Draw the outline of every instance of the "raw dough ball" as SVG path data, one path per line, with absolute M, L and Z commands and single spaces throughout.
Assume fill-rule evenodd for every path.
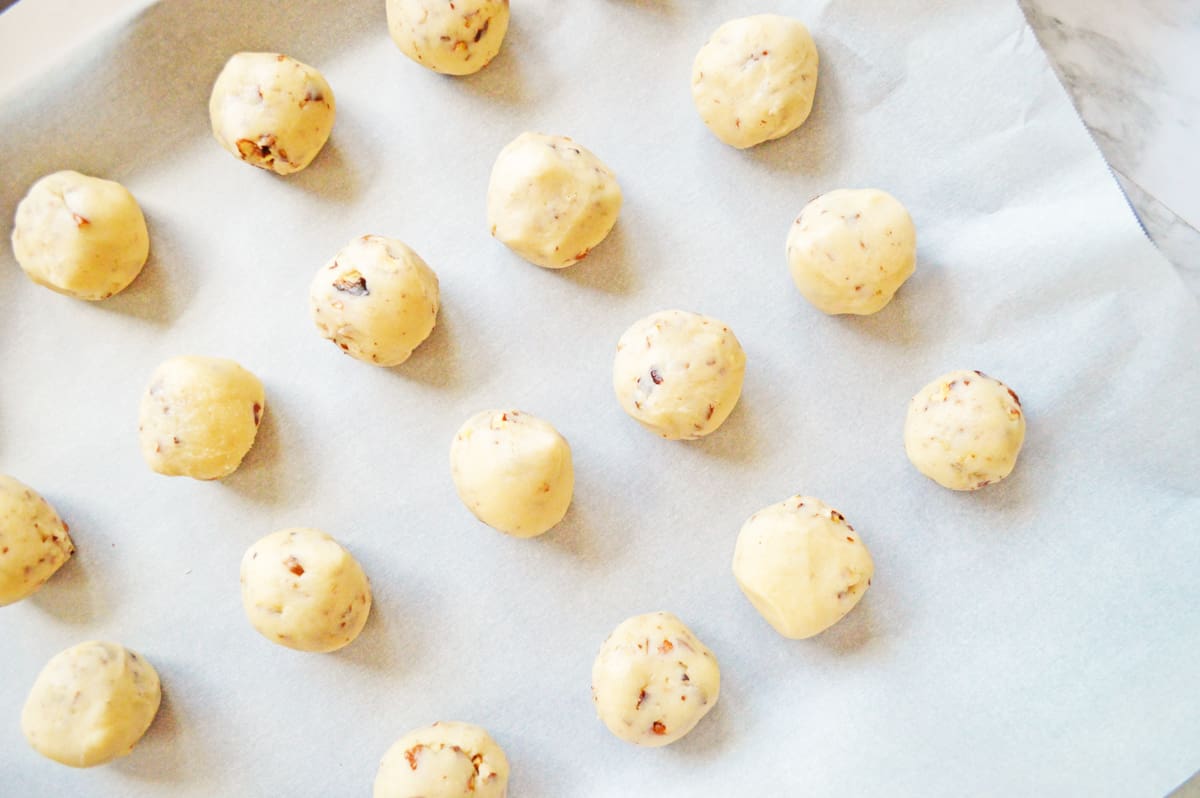
M 149 238 L 145 220 L 139 205 L 127 189 L 119 183 L 70 171 L 60 171 L 38 180 L 17 206 L 12 241 L 15 258 L 28 277 L 36 283 L 66 295 L 87 300 L 104 300 L 123 290 L 138 276 L 148 257 Z
M 215 82 L 209 104 L 210 117 L 214 135 L 223 148 L 249 164 L 283 175 L 302 170 L 312 162 L 329 138 L 335 120 L 335 101 L 331 87 L 319 71 L 286 55 L 271 53 L 241 52 L 231 57 Z
M 773 15 L 759 15 L 729 21 L 718 28 L 698 53 L 693 64 L 692 81 L 693 100 L 702 120 L 722 142 L 741 149 L 785 136 L 805 122 L 811 111 L 817 84 L 818 52 L 805 25 L 794 19 Z
M 614 363 L 613 376 L 616 395 L 626 413 L 652 431 L 667 439 L 696 439 L 714 432 L 729 416 L 739 399 L 745 371 L 745 355 L 734 333 L 719 320 L 686 311 L 670 310 L 656 313 L 635 322 L 620 338 Z
M 128 755 L 147 731 L 159 708 L 161 697 L 160 680 L 154 668 L 143 657 L 117 644 L 93 641 L 79 644 L 54 656 L 40 672 L 26 701 L 21 718 L 22 731 L 32 747 L 46 757 L 71 767 L 92 767 Z
M 49 504 L 31 488 L 10 476 L 0 475 L 0 607 L 23 599 L 37 591 L 64 564 L 74 551 L 74 545 L 68 533 L 68 528 Z
M 465 75 L 477 72 L 487 65 L 499 52 L 508 27 L 510 14 L 509 0 L 388 0 L 386 6 L 388 24 L 392 39 L 402 52 L 416 62 L 436 72 L 452 75 Z
M 452 442 L 450 455 L 452 474 L 459 497 L 477 518 L 491 527 L 518 537 L 532 537 L 544 533 L 562 520 L 572 500 L 574 475 L 570 446 L 551 424 L 536 417 L 516 410 L 489 410 L 474 415 L 463 424 Z
M 491 174 L 487 198 L 487 213 L 491 234 L 527 261 L 546 268 L 564 268 L 581 260 L 609 234 L 617 219 L 622 203 L 622 194 L 614 173 L 591 152 L 566 137 L 525 132 L 504 148 L 497 158 Z
M 820 196 L 806 206 L 792 225 L 787 239 L 786 252 L 793 279 L 802 296 L 826 314 L 871 315 L 886 306 L 915 269 L 916 235 L 912 219 L 902 204 L 888 193 L 874 189 L 836 190 Z
M 904 432 L 906 454 L 918 471 L 943 486 L 954 490 L 971 491 L 1002 480 L 1012 472 L 1023 443 L 1026 425 L 1018 395 L 1001 382 L 977 371 L 954 371 L 940 377 L 922 388 L 910 401 Z
M 509 773 L 509 764 L 503 751 L 482 727 L 456 722 L 438 722 L 430 726 L 412 731 L 395 742 L 384 755 L 374 783 L 373 798 L 506 798 Z
M 139 439 L 144 459 L 155 472 L 170 476 L 187 476 L 203 480 L 221 479 L 235 471 L 253 444 L 265 405 L 264 388 L 258 378 L 231 360 L 210 357 L 184 356 L 167 360 L 156 369 L 142 398 L 139 415 Z
M 665 611 L 631 617 L 620 624 L 603 644 L 593 666 L 592 692 L 598 715 L 612 733 L 621 739 L 639 745 L 655 747 L 669 744 L 688 734 L 718 701 L 720 686 L 720 671 L 715 657 L 676 616 Z
M 368 618 L 372 597 L 368 579 L 354 557 L 324 531 L 308 528 L 288 528 L 267 535 L 249 548 L 243 557 L 240 574 L 244 610 L 254 629 L 273 642 L 297 650 L 316 652 L 330 652 L 346 646 L 360 634 Z
M 796 496 L 758 511 L 744 524 L 737 539 L 733 561 L 733 573 L 742 591 L 764 618 L 783 636 L 794 639 L 808 638 L 818 634 L 839 621 L 856 606 L 868 588 L 874 571 L 873 561 L 867 548 L 842 515 L 818 499 L 805 496 Z
M 310 309 L 313 320 L 323 336 L 357 359 L 386 368 L 406 362 L 416 347 L 428 337 L 434 328 L 439 307 L 439 284 L 437 276 L 415 252 L 398 240 L 368 234 L 352 241 L 318 272 L 310 287 Z

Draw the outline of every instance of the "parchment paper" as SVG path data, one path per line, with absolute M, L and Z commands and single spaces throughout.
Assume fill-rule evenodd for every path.
M 512 759 L 512 796 L 1162 795 L 1200 764 L 1200 579 L 1200 308 L 1142 233 L 1012 2 L 796 2 L 549 0 L 517 1 L 503 55 L 474 78 L 443 79 L 408 62 L 388 39 L 381 2 L 174 1 L 152 7 L 0 94 L 0 222 L 7 237 L 16 201 L 41 174 L 67 167 L 124 181 L 142 203 L 151 227 L 153 259 L 128 292 L 95 306 L 57 296 L 25 280 L 5 247 L 0 264 L 0 467 L 41 490 L 69 521 L 79 552 L 37 597 L 0 610 L 0 794 L 7 796 L 366 796 L 380 756 L 403 731 L 443 718 L 486 725 Z M 875 553 L 877 576 L 863 603 L 820 638 L 792 643 L 777 636 L 741 596 L 729 571 L 735 534 L 750 513 L 800 491 L 839 507 Z M 523 263 L 486 234 L 484 192 L 495 153 L 524 129 L 572 135 L 618 173 L 627 200 L 615 233 L 582 264 L 558 274 Z M 659 441 L 624 416 L 610 392 L 611 358 L 618 335 L 637 317 L 668 307 L 690 308 L 728 321 L 749 353 L 743 402 L 719 433 L 695 444 Z M 743 154 L 721 144 L 698 122 L 689 94 L 690 61 L 710 31 L 729 17 L 771 10 L 808 21 L 823 56 L 816 111 L 799 133 Z M 37 757 L 20 737 L 18 713 L 39 668 L 60 649 L 93 638 L 117 640 L 147 655 L 163 676 L 165 703 L 147 738 L 127 760 L 76 772 Z M 911 208 L 920 234 L 919 270 L 885 311 L 871 318 L 825 318 L 791 286 L 782 247 L 792 217 L 818 192 L 857 185 L 887 188 Z M 677 612 L 716 653 L 724 670 L 720 704 L 687 739 L 665 750 L 641 750 L 614 739 L 594 716 L 589 693 L 590 663 L 609 630 L 629 615 L 659 609 Z M 374 582 L 376 606 L 362 638 L 337 655 L 305 655 L 266 643 L 242 617 L 238 585 L 239 557 L 254 539 L 284 525 L 322 526 L 352 549 Z M 440 273 L 444 304 L 437 331 L 406 366 L 382 371 L 345 357 L 316 334 L 306 310 L 310 275 L 349 239 L 368 231 L 402 238 Z M 156 363 L 183 352 L 233 357 L 261 376 L 269 394 L 264 426 L 245 465 L 225 483 L 205 484 L 151 474 L 136 445 L 137 398 Z M 509 405 L 549 418 L 572 442 L 578 478 L 575 504 L 561 527 L 539 540 L 512 540 L 477 523 L 455 498 L 447 461 L 450 438 L 469 413 Z M 338 119 L 331 143 L 308 171 L 285 180 L 240 164 L 210 138 L 205 101 L 224 59 L 242 48 L 285 51 L 322 69 L 337 93 Z M 953 368 L 981 368 L 1014 386 L 1028 410 L 1028 442 L 1011 479 L 970 496 L 942 490 L 910 468 L 900 438 L 907 399 L 929 380 Z

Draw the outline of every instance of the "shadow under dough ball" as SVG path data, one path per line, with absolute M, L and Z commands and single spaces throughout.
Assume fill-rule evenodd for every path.
M 35 182 L 17 207 L 12 238 L 14 256 L 26 275 L 34 282 L 61 294 L 92 301 L 106 299 L 123 290 L 139 275 L 149 255 L 149 236 L 143 213 L 131 193 L 119 183 L 67 170 L 51 174 Z
M 282 175 L 301 171 L 313 161 L 330 136 L 336 115 L 334 95 L 330 85 L 318 70 L 291 57 L 279 53 L 241 52 L 231 57 L 215 81 L 208 105 L 213 134 L 224 149 L 249 164 Z

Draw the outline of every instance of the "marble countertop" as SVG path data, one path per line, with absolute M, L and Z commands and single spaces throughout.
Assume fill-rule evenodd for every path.
M 1200 72 L 1200 5 L 1193 0 L 1018 0 L 1030 24 L 1149 235 L 1178 270 L 1191 291 L 1200 297 L 1200 84 L 1195 78 Z

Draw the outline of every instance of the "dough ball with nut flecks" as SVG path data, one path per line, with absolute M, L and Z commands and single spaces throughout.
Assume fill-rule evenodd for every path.
M 329 652 L 342 648 L 358 637 L 366 622 L 373 602 L 368 578 L 355 558 L 326 532 L 309 528 L 288 528 L 273 533 L 252 544 L 243 557 L 240 574 L 244 610 L 253 627 L 268 640 L 293 649 L 312 652 Z
M 483 728 L 466 723 L 442 721 L 410 732 L 399 739 L 385 753 L 375 778 L 373 798 L 505 798 L 508 793 L 509 764 L 504 752 Z
M 648 429 L 667 439 L 696 439 L 714 432 L 730 415 L 739 399 L 745 372 L 745 354 L 733 332 L 721 321 L 695 313 L 669 309 L 634 322 L 619 339 L 613 369 L 614 391 L 624 411 Z
M 795 496 L 756 512 L 744 525 L 737 538 L 733 560 L 733 573 L 742 591 L 767 622 L 786 638 L 799 639 L 811 637 L 834 625 L 855 607 L 867 590 L 874 572 L 874 564 L 868 549 L 843 515 L 818 499 L 806 496 Z
M 914 273 L 916 260 L 916 234 L 912 219 L 903 205 L 891 195 L 875 189 L 851 190 L 842 189 L 821 195 L 805 206 L 791 227 L 787 238 L 786 253 L 792 277 L 800 293 L 818 309 L 828 314 L 848 314 L 867 315 L 876 313 L 888 304 L 901 286 Z
M 139 440 L 144 459 L 155 472 L 170 476 L 186 476 L 202 480 L 221 479 L 234 472 L 253 445 L 265 407 L 264 387 L 258 378 L 232 360 L 212 357 L 182 356 L 165 361 L 154 372 L 142 397 L 139 414 Z
M 1019 397 L 1007 385 L 978 371 L 954 371 L 941 376 L 921 389 L 910 402 L 904 429 L 905 450 L 912 464 L 923 474 L 946 488 L 962 491 L 972 491 L 1003 480 L 1012 472 L 1024 441 L 1026 424 Z
M 411 249 L 399 240 L 368 234 L 350 242 L 317 272 L 310 286 L 310 314 L 317 328 L 324 337 L 358 360 L 384 367 L 395 366 L 405 362 L 434 329 L 439 309 L 439 280 L 431 268 Z
M 581 260 L 609 234 L 616 222 L 622 203 L 622 193 L 614 173 L 590 151 L 566 137 L 524 132 L 502 150 L 493 166 L 487 194 L 487 217 L 492 235 L 524 259 L 539 266 L 555 269 L 567 267 Z
M 68 528 L 52 507 L 33 489 L 10 476 L 0 475 L 0 606 L 11 604 L 26 598 L 41 588 L 74 553 L 74 545 L 68 533 Z
M 455 76 L 472 74 L 482 69 L 498 55 L 508 28 L 510 15 L 509 0 L 388 0 L 386 8 L 389 31 L 397 47 L 412 60 L 436 72 Z
M 160 706 L 161 688 L 158 674 L 144 657 L 119 645 L 105 642 L 84 642 L 55 655 L 39 673 L 22 711 L 21 728 L 30 745 L 43 756 L 72 767 L 92 767 L 128 755 L 148 730 Z
M 303 170 L 314 160 L 330 136 L 335 121 L 335 101 L 331 87 L 318 70 L 283 54 L 258 52 L 240 52 L 231 57 L 217 78 L 210 97 L 209 110 L 214 136 L 224 149 L 251 165 L 283 175 Z
M 566 440 L 550 423 L 524 412 L 513 410 L 489 410 L 474 415 L 461 426 L 452 442 L 450 455 L 452 475 L 459 497 L 477 518 L 491 527 L 518 537 L 532 537 L 544 533 L 561 521 L 571 502 L 574 484 L 574 473 L 570 448 Z
M 670 744 L 688 734 L 718 701 L 720 686 L 720 671 L 715 656 L 675 615 L 665 612 L 655 612 L 630 618 L 618 625 L 603 644 L 593 666 L 592 693 L 598 716 L 616 737 L 638 745 L 654 747 Z
M 699 51 L 693 63 L 692 80 L 693 100 L 702 120 L 721 141 L 742 150 L 787 135 L 806 121 L 812 109 L 817 84 L 818 54 L 812 38 L 804 24 L 795 19 L 774 15 L 758 15 L 729 21 L 719 27 Z
M 70 171 L 59 171 L 38 180 L 18 204 L 11 241 L 16 260 L 31 280 L 56 292 L 86 300 L 102 300 L 122 291 L 138 276 L 147 260 L 149 251 L 149 236 L 143 213 L 131 193 L 119 183 Z

